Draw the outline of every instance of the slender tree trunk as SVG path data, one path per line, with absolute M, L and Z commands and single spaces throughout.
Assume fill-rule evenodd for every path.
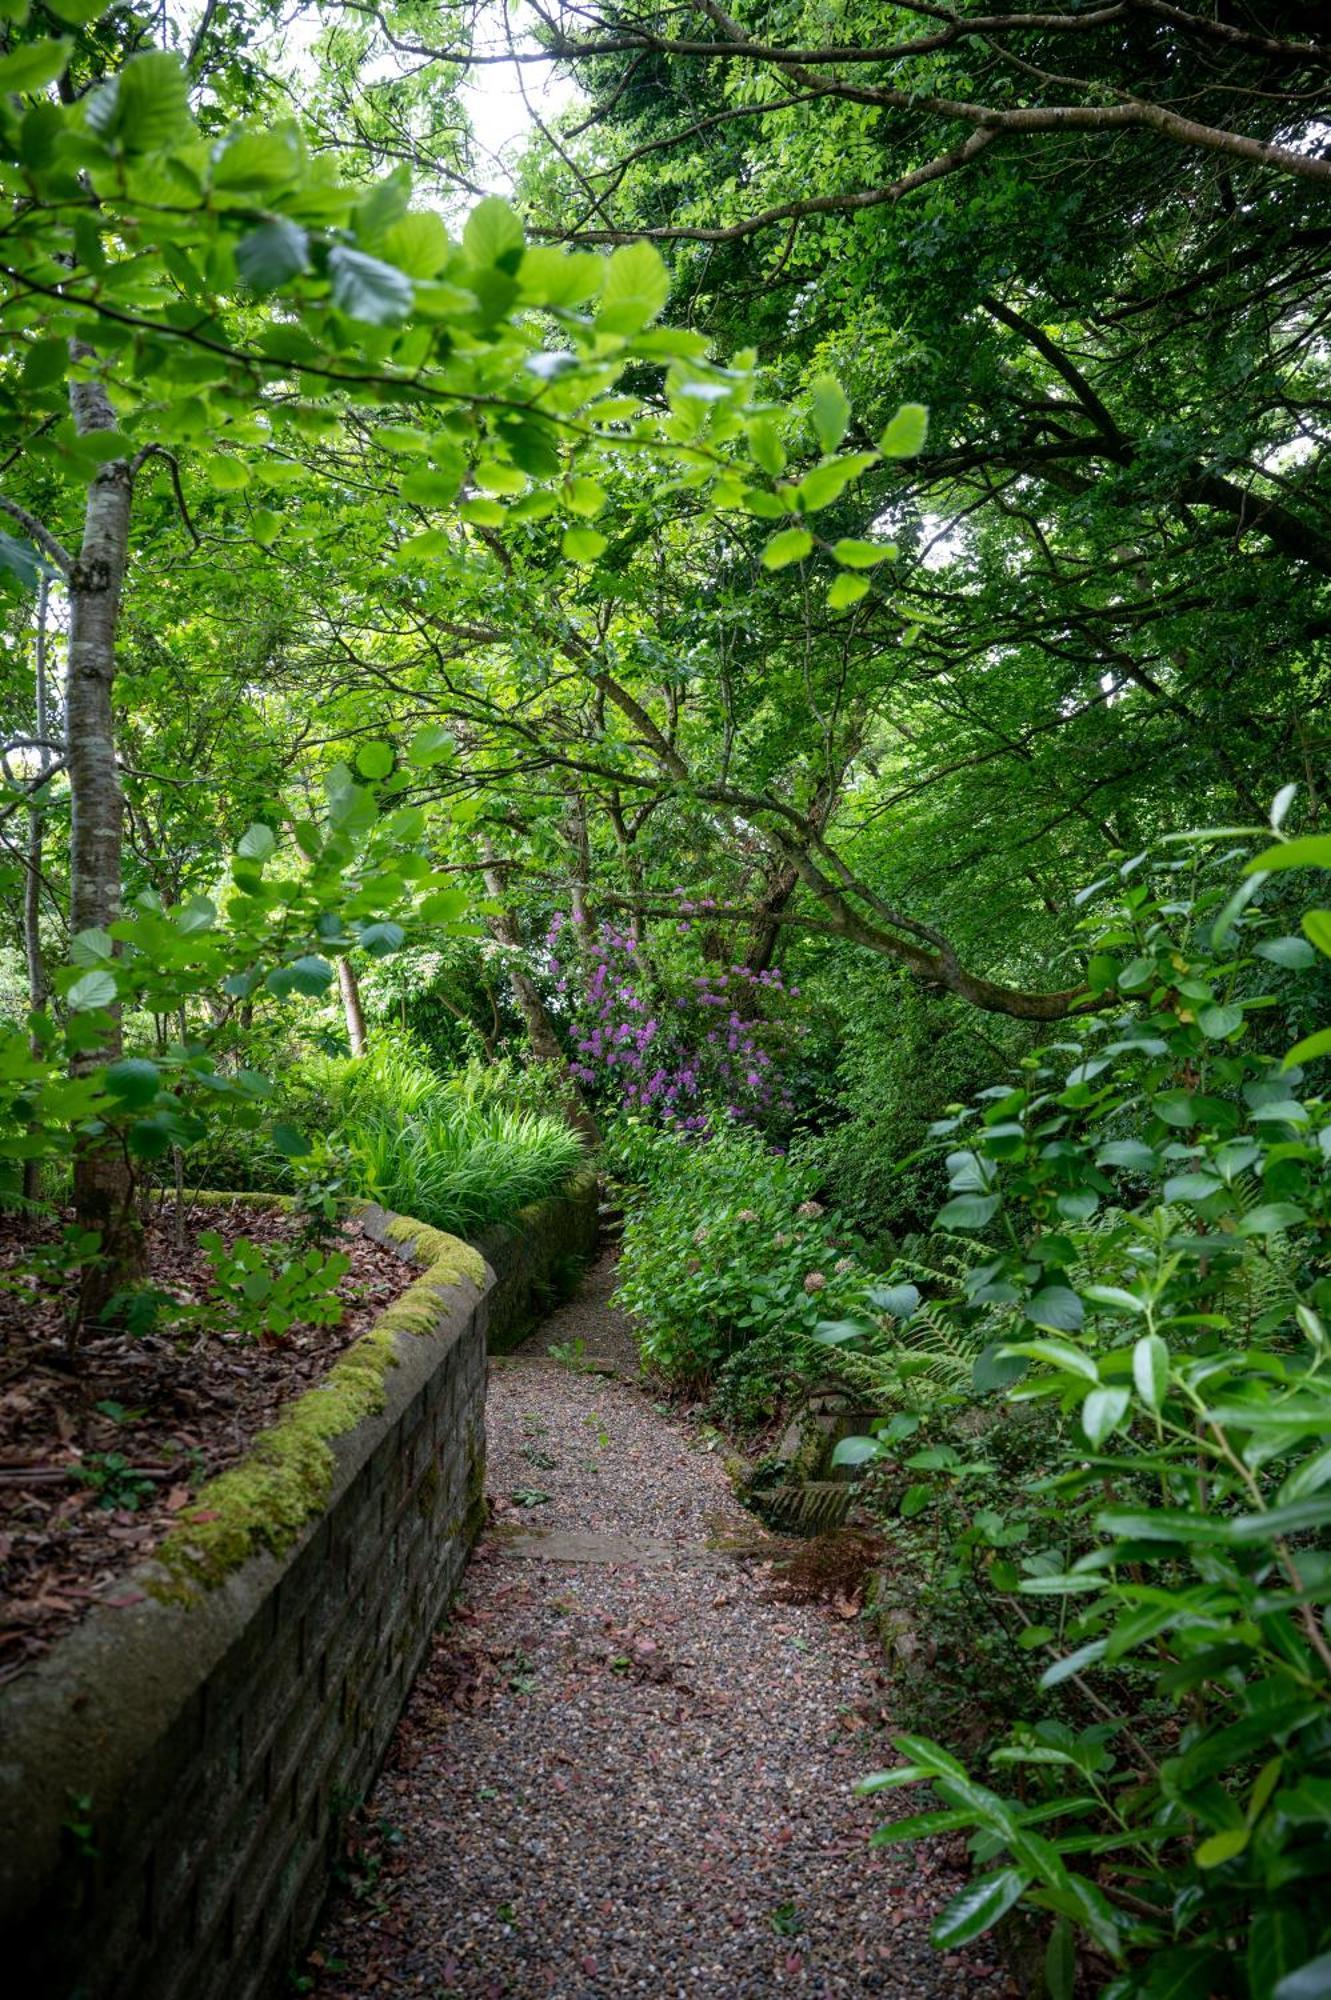
M 132 470 L 126 459 L 103 464 L 88 489 L 81 549 L 69 576 L 70 615 L 65 706 L 66 753 L 71 795 L 70 862 L 70 932 L 108 928 L 120 915 L 124 804 L 115 751 L 113 706 L 116 631 L 127 559 L 132 495 Z M 78 1223 L 101 1234 L 101 1261 L 86 1272 L 79 1318 L 85 1322 L 99 1313 L 109 1297 L 141 1268 L 141 1236 L 133 1216 L 134 1178 L 122 1149 L 87 1141 L 77 1150 L 74 1167 L 74 1202 Z M 115 428 L 115 414 L 100 380 L 72 382 L 69 401 L 79 436 Z M 116 1059 L 122 1048 L 120 1009 L 116 1006 L 100 1045 L 77 1058 L 77 1068 L 85 1070 Z M 76 363 L 91 359 L 87 348 L 71 347 Z
M 336 963 L 348 1037 L 352 1056 L 358 1058 L 366 1055 L 368 1042 L 365 1019 L 357 975 L 349 960 L 344 956 L 338 956 Z
M 49 985 L 40 934 L 40 911 L 45 822 L 45 814 L 40 791 L 36 792 L 29 816 L 23 912 L 23 928 L 30 1011 L 37 1013 L 46 1005 Z M 38 587 L 35 638 L 35 732 L 39 742 L 39 770 L 43 776 L 49 767 L 50 755 L 46 742 L 49 735 L 46 666 L 49 593 L 48 579 L 42 575 Z M 41 1198 L 41 1163 L 31 1158 L 24 1163 L 23 1193 L 31 1202 Z M 36 1034 L 30 1039 L 33 1055 L 40 1053 Z
M 487 839 L 483 844 L 483 877 L 488 894 L 502 908 L 489 920 L 492 935 L 510 951 L 507 969 L 515 997 L 525 1025 L 531 1050 L 536 1059 L 556 1064 L 563 1081 L 565 1115 L 569 1124 L 593 1146 L 600 1144 L 600 1132 L 591 1109 L 570 1072 L 563 1050 L 539 989 L 522 962 L 522 941 L 517 922 L 507 905 L 503 869 Z

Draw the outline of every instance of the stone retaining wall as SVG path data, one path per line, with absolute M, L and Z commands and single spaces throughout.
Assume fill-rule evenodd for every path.
M 488 1346 L 491 1353 L 505 1353 L 520 1344 L 532 1327 L 566 1295 L 570 1276 L 595 1253 L 599 1230 L 599 1186 L 595 1172 L 587 1171 L 571 1182 L 563 1197 L 521 1210 L 513 1224 L 498 1225 L 477 1238 L 477 1246 L 495 1273 L 495 1285 L 489 1296 Z
M 361 1226 L 423 1268 L 422 1276 L 316 1389 L 292 1403 L 243 1464 L 205 1489 L 161 1551 L 26 1674 L 0 1691 L 0 1932 L 7 1983 L 26 2000 L 244 2000 L 283 1993 L 318 1916 L 341 1819 L 368 1791 L 432 1634 L 455 1588 L 483 1516 L 486 1332 L 493 1302 L 525 1312 L 563 1242 L 585 1250 L 595 1183 L 538 1206 L 528 1230 L 513 1231 L 503 1280 L 468 1245 L 371 1208 Z

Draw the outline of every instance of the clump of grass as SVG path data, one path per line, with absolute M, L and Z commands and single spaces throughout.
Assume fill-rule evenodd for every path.
M 466 1072 L 456 1078 L 440 1076 L 408 1039 L 386 1037 L 362 1059 L 309 1057 L 287 1076 L 281 1115 L 299 1129 L 319 1137 L 337 1165 L 346 1194 L 362 1196 L 448 1233 L 467 1237 L 560 1190 L 585 1156 L 582 1140 L 557 1115 L 505 1101 L 493 1084 L 486 1088 Z M 256 1148 L 250 1134 L 246 1156 L 216 1162 L 214 1184 L 289 1189 L 295 1182 L 291 1163 L 272 1150 Z

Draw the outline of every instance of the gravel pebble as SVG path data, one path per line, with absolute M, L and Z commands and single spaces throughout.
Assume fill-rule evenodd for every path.
M 1006 1996 L 1013 1991 L 984 1939 L 967 1953 L 939 1956 L 928 1943 L 929 1921 L 962 1881 L 936 1848 L 868 1846 L 882 1805 L 854 1799 L 854 1779 L 893 1760 L 883 1708 L 891 1693 L 859 1627 L 819 1607 L 772 1602 L 756 1522 L 737 1504 L 717 1456 L 629 1380 L 570 1369 L 547 1350 L 582 1339 L 581 1358 L 636 1368 L 625 1319 L 609 1305 L 614 1260 L 607 1256 L 519 1354 L 493 1368 L 487 1416 L 494 1526 L 476 1552 L 461 1601 L 419 1682 L 355 1837 L 348 1884 L 334 1894 L 313 1961 L 324 2000 L 419 1992 L 437 2000 L 606 2000 L 619 1995 L 757 2000 L 768 1995 Z M 549 1532 L 621 1537 L 615 1561 L 548 1561 L 530 1537 Z M 716 1545 L 733 1538 L 749 1547 L 747 1559 Z

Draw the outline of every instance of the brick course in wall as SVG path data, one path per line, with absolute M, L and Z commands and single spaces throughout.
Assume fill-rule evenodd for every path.
M 434 1629 L 454 1592 L 483 1515 L 486 1327 L 497 1281 L 489 1265 L 479 1286 L 464 1277 L 440 1291 L 433 1331 L 398 1335 L 398 1362 L 385 1376 L 386 1407 L 332 1443 L 337 1467 L 327 1504 L 283 1555 L 258 1554 L 187 1604 L 153 1597 L 93 1612 L 33 1671 L 0 1691 L 0 1939 L 8 1988 L 31 2000 L 243 2000 L 284 1992 L 318 1915 L 341 1820 L 369 1789 Z M 509 1244 L 508 1309 L 528 1313 L 563 1244 L 586 1251 L 594 1237 L 596 1188 L 588 1179 L 537 1210 Z M 89 1852 L 68 1830 L 76 1798 L 91 1796 Z M 371 1212 L 365 1224 L 383 1239 L 390 1219 Z M 137 1587 L 161 1580 L 149 1567 Z

